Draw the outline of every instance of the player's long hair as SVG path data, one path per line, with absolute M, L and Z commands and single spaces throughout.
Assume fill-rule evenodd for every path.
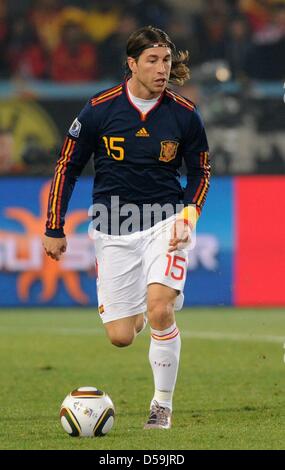
M 140 29 L 131 34 L 127 42 L 126 51 L 127 57 L 131 57 L 137 60 L 143 51 L 153 44 L 159 44 L 166 45 L 171 49 L 172 55 L 172 64 L 169 82 L 178 85 L 182 86 L 186 80 L 190 79 L 190 70 L 187 64 L 189 57 L 188 51 L 177 51 L 176 47 L 165 32 L 157 28 L 151 26 L 147 26 Z M 125 77 L 127 78 L 131 77 L 132 73 L 126 59 L 125 66 Z

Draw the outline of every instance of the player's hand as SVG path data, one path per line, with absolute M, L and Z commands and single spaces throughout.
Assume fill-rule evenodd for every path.
M 67 245 L 66 238 L 55 238 L 44 235 L 42 239 L 42 244 L 44 248 L 47 255 L 53 259 L 57 261 L 59 261 L 60 258 L 62 254 L 66 251 Z
M 174 223 L 172 227 L 171 234 L 171 238 L 169 244 L 169 248 L 168 252 L 172 252 L 176 250 L 180 250 L 188 246 L 191 242 L 191 229 L 190 225 L 185 222 L 185 220 L 181 219 L 177 219 Z

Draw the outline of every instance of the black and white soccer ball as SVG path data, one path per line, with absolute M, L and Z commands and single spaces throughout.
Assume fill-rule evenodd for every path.
M 112 428 L 114 423 L 115 413 L 114 405 L 110 397 L 104 392 L 97 389 L 98 388 L 88 386 L 79 388 L 71 392 L 64 400 L 61 406 L 60 413 L 60 418 L 63 429 L 71 436 L 76 437 L 94 437 L 106 435 Z

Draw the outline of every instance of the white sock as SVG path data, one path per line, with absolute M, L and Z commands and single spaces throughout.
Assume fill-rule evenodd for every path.
M 156 400 L 160 406 L 171 408 L 169 409 L 172 410 L 172 399 L 176 382 L 180 356 L 181 342 L 179 330 L 174 322 L 172 326 L 162 331 L 151 329 L 151 340 L 149 354 L 149 359 L 152 369 L 154 378 L 155 392 L 151 404 Z

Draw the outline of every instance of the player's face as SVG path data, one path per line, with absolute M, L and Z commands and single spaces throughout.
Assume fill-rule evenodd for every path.
M 132 73 L 132 82 L 139 87 L 149 93 L 149 97 L 159 96 L 167 85 L 169 80 L 172 62 L 171 57 L 171 52 L 170 48 L 164 47 L 157 47 L 144 50 L 137 60 L 132 59 L 131 67 Z

